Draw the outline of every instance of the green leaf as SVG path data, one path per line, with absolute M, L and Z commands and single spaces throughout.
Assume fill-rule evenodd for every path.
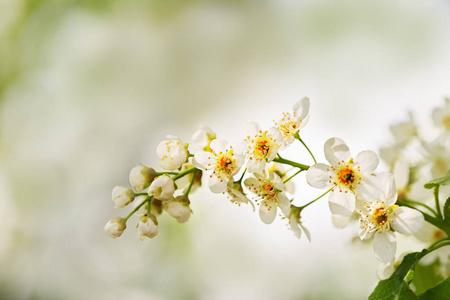
M 446 201 L 443 208 L 443 212 L 444 222 L 450 226 L 450 196 Z
M 443 177 L 434 179 L 424 185 L 425 188 L 427 189 L 431 189 L 437 186 L 450 184 L 450 171 Z
M 415 270 L 415 276 L 412 282 L 416 289 L 416 294 L 421 294 L 427 290 L 435 286 L 445 278 L 439 273 L 439 268 L 441 264 L 438 257 L 432 264 L 426 265 L 417 264 Z
M 417 262 L 424 256 L 429 252 L 425 249 L 421 252 L 417 252 L 411 253 L 405 256 L 402 262 L 393 274 L 388 279 L 380 281 L 377 286 L 369 297 L 369 300 L 379 300 L 402 299 L 418 299 L 414 292 L 410 289 L 409 284 L 413 278 L 414 274 L 414 269 Z
M 450 278 L 447 278 L 442 282 L 438 285 L 430 289 L 419 296 L 419 299 L 427 300 L 434 299 L 445 300 L 450 299 Z

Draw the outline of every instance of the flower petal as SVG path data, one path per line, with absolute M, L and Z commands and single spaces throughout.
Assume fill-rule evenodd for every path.
M 262 221 L 266 224 L 271 224 L 274 220 L 276 216 L 277 208 L 278 207 L 274 205 L 273 202 L 265 201 L 263 201 L 260 206 L 259 214 Z
M 377 167 L 379 163 L 379 159 L 376 153 L 372 151 L 368 150 L 360 152 L 354 159 L 354 162 L 356 166 L 360 166 L 361 173 L 370 173 L 374 172 Z
M 265 160 L 249 159 L 247 162 L 246 167 L 247 165 L 248 172 L 252 173 L 256 172 L 260 172 L 265 169 L 266 162 Z
M 346 163 L 351 159 L 351 155 L 350 151 L 348 147 L 342 139 L 338 138 L 329 138 L 331 139 L 327 140 L 324 146 L 324 151 L 326 159 L 327 159 L 332 166 L 336 166 L 340 162 L 344 161 Z
M 258 132 L 262 129 L 261 128 L 256 122 L 247 122 L 244 127 L 244 131 L 246 134 L 246 136 L 250 136 L 250 138 L 252 138 L 256 135 L 260 133 Z
M 213 175 L 209 178 L 208 185 L 212 193 L 220 193 L 224 192 L 227 186 L 227 183 L 228 181 L 222 177 L 223 178 L 218 178 L 215 174 L 211 174 Z
M 311 186 L 316 188 L 323 189 L 331 188 L 334 185 L 328 181 L 331 179 L 328 177 L 333 176 L 332 170 L 331 172 L 330 170 L 330 166 L 326 165 L 322 163 L 317 163 L 319 164 L 312 165 L 308 170 L 306 176 L 307 181 Z
M 230 147 L 230 146 L 228 142 L 224 140 L 220 139 L 213 139 L 210 144 L 210 148 L 217 154 L 221 152 L 225 153 L 227 149 L 228 151 Z
M 297 101 L 293 108 L 294 111 L 298 120 L 303 120 L 309 113 L 310 105 L 310 101 L 308 97 L 305 97 Z
M 277 197 L 278 199 L 278 205 L 282 211 L 286 216 L 289 216 L 290 212 L 290 202 L 287 196 L 283 193 L 278 193 Z
M 344 217 L 350 217 L 353 212 L 354 212 L 355 208 L 355 197 L 353 193 L 347 192 L 349 193 L 342 192 L 335 190 L 330 193 L 329 200 L 329 206 L 330 210 L 333 215 L 338 215 Z
M 197 168 L 205 170 L 212 169 L 215 165 L 215 161 L 214 156 L 211 152 L 201 151 L 197 151 L 194 156 L 193 161 L 193 165 Z
M 405 160 L 400 159 L 395 162 L 393 169 L 393 172 L 395 180 L 397 187 L 398 190 L 403 190 L 407 185 L 409 181 L 410 166 L 409 165 Z
M 380 199 L 381 201 L 385 201 L 388 205 L 394 205 L 397 200 L 398 195 L 397 194 L 397 188 L 396 188 L 394 176 L 390 173 L 386 172 L 381 172 L 383 173 L 379 173 L 376 177 L 378 182 L 377 183 L 382 192 L 381 191 Z
M 393 260 L 395 256 L 397 245 L 396 238 L 394 233 L 390 231 L 385 231 L 381 232 L 376 232 L 373 243 L 373 250 L 375 255 L 377 259 L 383 262 L 389 262 Z
M 394 210 L 394 214 L 392 216 L 391 225 L 394 230 L 402 234 L 408 235 L 416 232 L 423 226 L 424 222 L 424 218 L 422 214 L 417 210 L 406 207 L 400 207 Z
M 382 192 L 380 188 L 377 180 L 375 176 L 369 175 L 367 175 L 362 178 L 361 184 L 357 184 L 355 187 L 355 193 L 356 197 L 362 201 L 371 202 L 372 202 L 378 199 L 381 193 Z
M 269 175 L 269 179 L 272 184 L 276 189 L 284 191 L 285 189 L 285 187 L 282 180 L 279 175 L 274 172 L 270 172 Z
M 350 217 L 345 217 L 338 215 L 332 215 L 332 223 L 335 227 L 340 228 L 341 228 L 345 227 L 348 223 L 350 219 Z

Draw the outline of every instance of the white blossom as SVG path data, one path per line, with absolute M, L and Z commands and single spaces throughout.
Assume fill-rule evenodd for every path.
M 260 172 L 265 168 L 267 162 L 271 162 L 276 157 L 279 148 L 283 140 L 281 133 L 275 126 L 266 131 L 262 131 L 260 127 L 257 123 L 251 122 L 245 126 L 246 137 L 242 146 L 247 159 L 246 164 L 249 173 Z
M 432 113 L 432 117 L 435 125 L 439 127 L 443 127 L 445 130 L 450 131 L 450 98 L 446 98 L 444 106 L 435 108 Z
M 124 219 L 120 217 L 116 217 L 108 222 L 105 226 L 104 228 L 106 233 L 109 237 L 114 238 L 120 237 L 126 228 L 126 223 Z
M 307 182 L 313 187 L 321 189 L 328 189 L 332 188 L 329 198 L 329 207 L 334 219 L 335 223 L 344 225 L 355 209 L 355 196 L 368 200 L 373 200 L 373 185 L 371 173 L 375 170 L 379 162 L 378 156 L 372 151 L 368 150 L 360 152 L 355 158 L 352 158 L 348 147 L 343 140 L 336 138 L 331 138 L 325 143 L 324 147 L 325 157 L 329 161 L 330 165 L 319 163 L 310 167 L 306 175 Z
M 254 173 L 255 177 L 248 178 L 243 182 L 247 188 L 258 197 L 256 201 L 261 201 L 259 213 L 261 219 L 264 223 L 269 224 L 273 222 L 276 216 L 278 206 L 287 217 L 290 212 L 290 202 L 285 193 L 285 187 L 280 177 L 272 171 L 267 178 L 266 172 L 263 173 Z
M 158 232 L 158 223 L 156 217 L 152 215 L 150 215 L 146 214 L 141 216 L 138 225 L 138 236 L 141 241 L 142 241 L 146 238 L 144 237 L 151 238 L 152 238 L 156 236 Z
M 156 174 L 155 170 L 146 166 L 142 164 L 140 165 L 135 167 L 130 171 L 129 178 L 129 182 L 132 187 L 136 189 L 136 191 L 141 191 L 149 187 L 152 182 L 154 179 Z
M 293 108 L 293 113 L 283 113 L 282 117 L 278 121 L 274 121 L 275 125 L 280 131 L 282 134 L 283 141 L 281 144 L 281 150 L 283 150 L 290 145 L 294 141 L 295 137 L 294 136 L 309 122 L 309 117 L 310 101 L 308 97 L 304 97 L 296 102 Z
M 130 189 L 124 187 L 118 186 L 117 186 L 113 188 L 112 193 L 112 199 L 115 203 L 115 207 L 118 208 L 122 208 L 124 207 L 130 203 L 135 199 L 135 195 L 133 191 Z
M 178 137 L 168 135 L 166 140 L 162 141 L 157 147 L 156 151 L 158 156 L 162 160 L 158 163 L 161 167 L 167 170 L 174 170 L 179 168 L 182 164 L 186 162 L 186 161 L 189 156 L 186 145 Z
M 232 147 L 225 140 L 215 139 L 210 143 L 211 152 L 201 151 L 196 151 L 193 161 L 194 166 L 205 171 L 206 175 L 208 177 L 208 186 L 213 193 L 222 193 L 226 189 L 228 181 L 233 180 L 233 176 L 237 174 L 244 161 L 244 157 L 240 153 L 236 153 Z
M 172 198 L 173 195 L 175 190 L 174 181 L 167 175 L 162 175 L 164 176 L 157 177 L 152 183 L 149 188 L 148 193 L 149 196 L 153 196 L 157 199 L 162 201 L 166 201 Z
M 209 152 L 211 150 L 210 145 L 211 141 L 215 139 L 216 139 L 216 134 L 210 127 L 205 125 L 201 125 L 198 130 L 194 133 L 192 137 L 192 141 L 191 145 L 194 152 L 201 150 Z
M 376 200 L 372 202 L 364 201 L 358 201 L 358 212 L 361 216 L 360 221 L 360 229 L 358 235 L 362 240 L 372 238 L 373 236 L 373 247 L 374 253 L 377 259 L 383 262 L 389 262 L 393 260 L 396 250 L 396 238 L 393 231 L 407 235 L 411 234 L 419 230 L 422 226 L 424 222 L 424 217 L 419 211 L 406 207 L 395 205 L 397 198 L 397 191 L 393 175 L 389 173 L 380 173 L 377 177 L 375 181 L 378 193 Z
M 186 196 L 182 195 L 177 197 L 171 201 L 165 203 L 164 208 L 166 211 L 180 223 L 184 223 L 185 222 L 189 219 L 191 212 L 189 205 L 190 201 L 189 200 Z

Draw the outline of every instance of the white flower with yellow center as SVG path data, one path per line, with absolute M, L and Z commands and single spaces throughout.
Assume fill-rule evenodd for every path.
M 201 151 L 196 152 L 193 161 L 194 166 L 205 171 L 205 176 L 209 176 L 208 186 L 213 193 L 221 193 L 225 191 L 228 181 L 233 180 L 233 176 L 237 174 L 244 161 L 243 155 L 236 153 L 228 143 L 227 141 L 219 139 L 214 139 L 210 144 L 211 152 Z
M 242 146 L 246 156 L 247 160 L 246 164 L 247 168 L 250 173 L 257 172 L 261 172 L 265 167 L 267 162 L 271 162 L 276 156 L 282 141 L 282 137 L 281 133 L 277 128 L 273 127 L 266 131 L 262 131 L 260 127 L 257 123 L 251 122 L 246 124 L 245 129 L 246 135 L 247 135 Z
M 411 234 L 419 230 L 422 226 L 424 222 L 424 217 L 419 211 L 406 207 L 400 207 L 395 204 L 397 200 L 397 191 L 393 175 L 389 173 L 380 173 L 374 181 L 377 188 L 377 196 L 375 201 L 371 202 L 359 200 L 357 206 L 357 211 L 361 216 L 360 221 L 360 229 L 358 234 L 361 240 L 368 239 L 373 237 L 373 247 L 374 253 L 377 259 L 383 262 L 389 262 L 393 260 L 396 252 L 396 238 L 393 231 L 407 235 Z
M 285 149 L 288 146 L 295 140 L 294 135 L 308 123 L 309 119 L 309 114 L 310 102 L 309 98 L 305 97 L 297 101 L 293 108 L 293 114 L 287 113 L 283 113 L 283 115 L 278 121 L 274 121 L 275 125 L 280 131 L 282 134 L 283 141 L 281 145 L 281 150 Z
M 287 217 L 290 213 L 290 202 L 285 193 L 285 187 L 280 177 L 276 173 L 270 172 L 268 178 L 265 172 L 263 173 L 254 173 L 256 178 L 248 178 L 243 182 L 247 188 L 258 197 L 255 201 L 261 201 L 259 213 L 261 219 L 264 223 L 269 224 L 273 222 L 276 216 L 278 206 Z
M 290 214 L 287 216 L 289 223 L 290 230 L 293 231 L 294 234 L 299 240 L 302 234 L 302 231 L 304 231 L 306 236 L 309 241 L 311 241 L 311 237 L 309 232 L 308 229 L 303 226 L 301 222 L 301 215 L 300 217 L 301 210 L 297 207 L 293 205 L 291 205 L 290 210 Z
M 331 138 L 325 143 L 324 147 L 325 157 L 329 161 L 330 165 L 319 163 L 310 167 L 306 175 L 307 182 L 313 187 L 321 189 L 329 189 L 333 188 L 329 197 L 329 207 L 332 214 L 335 225 L 340 223 L 339 227 L 345 225 L 351 215 L 355 209 L 355 195 L 368 201 L 373 199 L 372 191 L 373 185 L 371 173 L 375 170 L 379 162 L 378 156 L 372 151 L 368 150 L 360 152 L 355 158 L 352 158 L 348 147 L 343 140 L 336 138 Z
M 163 168 L 167 170 L 174 170 L 179 168 L 184 163 L 185 163 L 189 155 L 187 151 L 185 143 L 178 138 L 177 137 L 168 135 L 167 137 L 168 139 L 161 142 L 157 147 L 157 154 L 161 159 L 159 165 Z

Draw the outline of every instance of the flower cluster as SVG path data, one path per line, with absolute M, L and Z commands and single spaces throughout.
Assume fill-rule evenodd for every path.
M 450 99 L 446 100 L 444 107 L 436 108 L 432 113 L 434 122 L 441 132 L 432 142 L 420 137 L 413 114 L 409 114 L 409 120 L 390 127 L 395 142 L 380 149 L 380 154 L 390 168 L 390 172 L 376 172 L 379 164 L 379 157 L 374 151 L 365 150 L 352 157 L 350 149 L 342 139 L 336 137 L 328 139 L 324 145 L 324 154 L 328 163 L 317 162 L 314 156 L 300 136 L 300 131 L 308 123 L 310 116 L 310 99 L 304 98 L 296 102 L 291 112 L 283 112 L 271 128 L 263 128 L 255 122 L 246 123 L 240 144 L 232 145 L 224 139 L 217 138 L 216 134 L 209 126 L 202 126 L 193 134 L 190 145 L 175 136 L 169 136 L 157 146 L 156 153 L 159 158 L 159 171 L 142 164 L 133 168 L 129 175 L 130 188 L 118 186 L 113 189 L 112 196 L 116 208 L 123 208 L 134 202 L 134 209 L 125 218 L 117 217 L 109 221 L 105 227 L 106 234 L 114 238 L 121 236 L 130 217 L 135 214 L 139 216 L 138 235 L 141 240 L 155 237 L 158 233 L 158 219 L 165 212 L 182 224 L 189 220 L 191 212 L 189 196 L 204 182 L 212 193 L 225 194 L 235 205 L 249 204 L 254 208 L 259 205 L 259 218 L 266 224 L 271 224 L 279 215 L 281 220 L 287 220 L 289 228 L 298 239 L 304 233 L 309 241 L 312 237 L 301 221 L 304 210 L 327 194 L 332 223 L 340 228 L 353 224 L 352 220 L 359 220 L 356 226 L 359 239 L 372 241 L 374 256 L 383 263 L 379 273 L 384 276 L 394 269 L 397 246 L 396 234 L 411 235 L 420 233 L 426 220 L 442 233 L 439 239 L 432 242 L 430 252 L 445 245 L 450 231 L 445 222 L 450 222 L 441 212 L 444 206 L 439 197 L 439 185 L 450 183 L 450 178 L 439 179 L 434 195 L 435 203 L 428 203 L 426 192 L 419 192 L 421 186 L 432 178 L 445 176 L 450 168 L 450 153 L 448 149 L 450 142 Z M 325 190 L 323 194 L 312 200 L 294 199 L 294 187 L 291 180 L 302 172 L 306 172 L 306 181 L 312 187 Z M 311 166 L 283 158 L 280 154 L 296 141 L 303 145 L 315 163 Z M 418 205 L 432 212 L 432 216 L 419 209 Z

